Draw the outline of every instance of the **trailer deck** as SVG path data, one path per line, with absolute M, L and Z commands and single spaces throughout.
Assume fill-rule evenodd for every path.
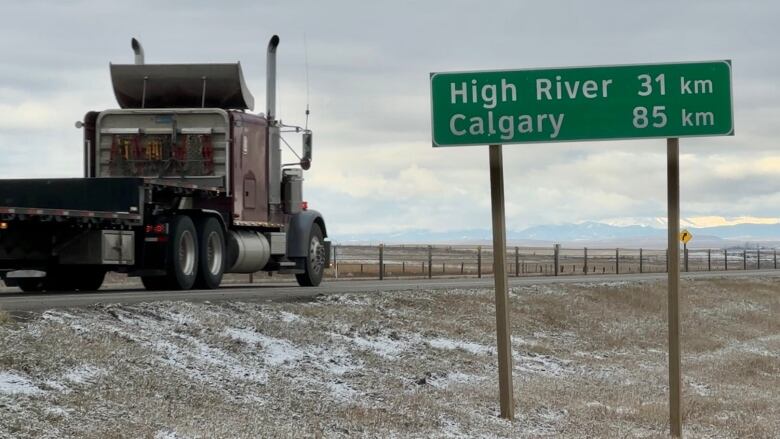
M 114 220 L 123 223 L 140 224 L 143 220 L 144 195 L 146 190 L 169 190 L 177 193 L 186 194 L 198 191 L 214 195 L 226 192 L 223 187 L 224 178 L 220 177 L 197 179 L 173 179 L 125 177 L 109 177 L 103 178 L 12 179 L 0 181 L 0 219 L 8 221 L 32 218 L 42 221 L 50 221 L 79 220 L 83 222 Z

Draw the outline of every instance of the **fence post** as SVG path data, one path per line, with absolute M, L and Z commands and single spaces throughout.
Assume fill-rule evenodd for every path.
M 560 248 L 560 244 L 554 244 L 554 276 L 558 276 L 559 274 L 559 260 Z
M 688 259 L 688 254 L 687 243 L 684 243 L 683 251 L 684 263 L 684 268 L 685 272 L 688 272 L 689 270 Z
M 747 249 L 743 250 L 743 270 L 747 270 L 747 261 L 746 250 Z
M 616 255 L 616 259 L 615 264 L 616 274 L 618 274 L 620 273 L 619 268 L 619 250 L 620 249 L 616 248 L 615 255 Z
M 711 271 L 711 249 L 708 249 L 708 271 Z
M 643 250 L 641 247 L 639 250 L 639 272 L 642 273 L 643 273 Z
M 336 246 L 333 246 L 333 254 L 334 274 L 336 279 L 338 279 L 339 275 L 338 262 L 337 256 L 338 254 L 337 249 L 338 251 L 338 245 L 334 245 Z
M 428 278 L 431 279 L 432 277 L 432 247 L 430 244 L 428 247 Z
M 669 249 L 667 249 L 666 252 L 666 272 L 668 272 L 669 268 Z
M 761 260 L 760 247 L 758 247 L 757 250 L 757 269 L 760 270 L 761 268 L 761 264 L 760 266 Z
M 774 249 L 774 269 L 777 269 L 777 251 L 778 250 Z
M 379 244 L 379 280 L 383 280 L 384 276 L 384 246 L 383 244 Z
M 583 271 L 586 276 L 588 272 L 588 251 L 587 247 L 584 247 L 584 254 Z
M 519 247 L 516 246 L 515 249 L 515 277 L 519 277 L 520 264 L 519 259 Z
M 728 269 L 728 250 L 726 249 L 724 249 L 724 270 L 727 271 Z
M 482 278 L 482 247 L 478 245 L 477 252 L 477 270 L 478 278 Z

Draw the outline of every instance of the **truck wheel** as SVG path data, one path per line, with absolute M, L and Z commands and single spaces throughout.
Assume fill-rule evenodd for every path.
M 220 223 L 215 217 L 205 217 L 198 220 L 196 226 L 198 235 L 199 251 L 199 259 L 200 263 L 198 266 L 195 288 L 202 289 L 214 289 L 219 287 L 222 279 L 225 267 L 225 260 L 226 250 L 224 233 Z
M 190 217 L 183 215 L 179 215 L 174 218 L 172 222 L 172 238 L 169 242 L 167 258 L 166 276 L 165 276 L 167 288 L 177 290 L 187 290 L 191 289 L 195 282 L 198 269 L 198 245 L 197 232 L 193 222 Z
M 297 283 L 301 286 L 318 286 L 321 282 L 323 275 L 326 256 L 322 230 L 318 224 L 313 224 L 311 229 L 308 253 L 304 264 L 305 272 L 300 274 L 296 274 Z

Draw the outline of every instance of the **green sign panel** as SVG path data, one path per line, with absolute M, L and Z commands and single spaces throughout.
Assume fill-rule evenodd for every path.
M 564 141 L 733 135 L 733 125 L 730 61 L 561 68 L 554 69 L 431 73 L 433 147 L 466 145 Z

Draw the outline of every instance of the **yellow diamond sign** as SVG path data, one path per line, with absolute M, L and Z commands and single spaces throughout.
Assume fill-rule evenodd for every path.
M 685 229 L 680 232 L 680 241 L 681 241 L 685 244 L 686 244 L 692 239 L 693 235 L 686 229 Z

